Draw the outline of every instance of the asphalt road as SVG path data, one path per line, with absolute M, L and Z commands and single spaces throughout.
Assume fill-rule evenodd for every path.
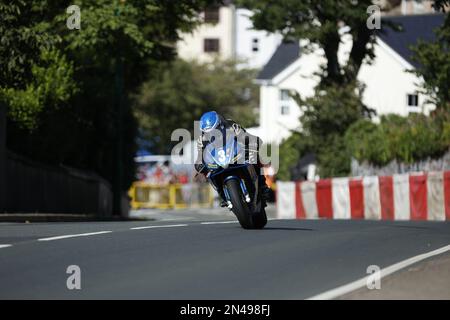
M 228 223 L 219 223 L 218 219 L 198 220 L 188 220 L 115 222 L 0 224 L 0 299 L 232 299 L 304 299 L 356 280 L 367 275 L 366 270 L 369 265 L 377 265 L 383 268 L 403 260 L 450 244 L 450 222 L 390 222 L 368 221 L 284 220 L 271 220 L 265 230 L 242 230 L 231 216 L 227 216 Z M 66 281 L 69 276 L 66 272 L 69 265 L 78 265 L 81 270 L 81 290 L 67 290 Z

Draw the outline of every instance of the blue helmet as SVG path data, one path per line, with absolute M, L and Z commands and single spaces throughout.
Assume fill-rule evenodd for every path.
M 221 122 L 221 118 L 219 114 L 215 111 L 212 111 L 204 113 L 200 119 L 200 130 L 203 132 L 209 132 L 215 129 L 219 126 Z

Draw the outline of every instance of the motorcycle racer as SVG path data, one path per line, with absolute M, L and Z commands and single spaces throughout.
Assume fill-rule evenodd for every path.
M 264 173 L 262 169 L 263 165 L 260 160 L 259 154 L 260 148 L 263 142 L 259 137 L 250 134 L 240 125 L 236 122 L 230 119 L 226 119 L 221 115 L 214 111 L 210 111 L 205 113 L 204 113 L 200 119 L 200 128 L 201 134 L 197 140 L 197 150 L 198 152 L 197 159 L 194 166 L 198 174 L 203 174 L 206 178 L 208 174 L 208 170 L 203 163 L 202 159 L 204 150 L 207 145 L 216 140 L 218 131 L 223 139 L 228 136 L 225 132 L 232 132 L 232 135 L 245 146 L 245 161 L 253 165 L 258 175 L 258 184 L 264 199 L 267 200 L 270 196 L 270 190 L 266 183 Z M 227 206 L 224 195 L 221 192 L 221 206 Z

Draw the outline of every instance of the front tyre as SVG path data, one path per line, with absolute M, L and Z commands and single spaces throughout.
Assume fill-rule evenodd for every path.
M 236 216 L 242 228 L 246 229 L 250 229 L 254 228 L 254 223 L 252 218 L 252 214 L 246 202 L 245 202 L 243 194 L 240 186 L 240 182 L 235 179 L 231 179 L 227 181 L 226 180 L 225 184 L 229 194 L 231 202 L 233 206 L 232 211 Z
M 264 228 L 267 223 L 267 217 L 264 207 L 259 213 L 253 216 L 253 225 L 254 229 L 260 229 Z

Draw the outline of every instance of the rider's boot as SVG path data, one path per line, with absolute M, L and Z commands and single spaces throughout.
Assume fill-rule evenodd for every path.
M 225 199 L 225 195 L 223 191 L 223 190 L 219 192 L 220 200 L 220 206 L 223 207 L 228 207 L 228 204 L 226 200 Z
M 259 175 L 259 186 L 262 198 L 264 201 L 265 202 L 270 200 L 271 194 L 271 189 L 267 186 L 265 176 L 263 175 Z

